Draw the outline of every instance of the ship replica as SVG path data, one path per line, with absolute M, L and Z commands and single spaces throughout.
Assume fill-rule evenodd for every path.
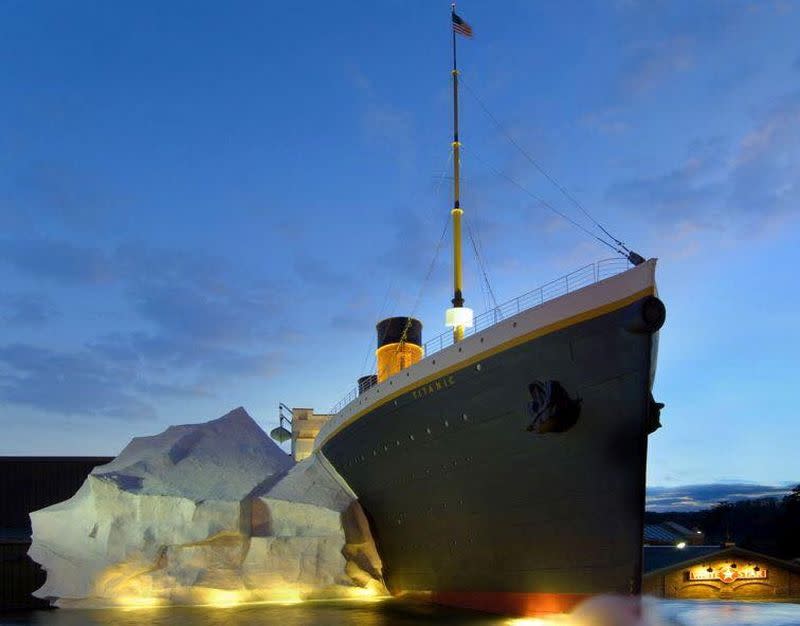
M 665 307 L 656 295 L 655 262 L 628 250 L 627 258 L 594 264 L 477 317 L 464 304 L 462 289 L 461 227 L 464 210 L 459 197 L 458 70 L 456 64 L 456 34 L 472 34 L 453 10 L 453 192 L 452 223 L 454 286 L 452 305 L 445 313 L 449 332 L 423 345 L 421 322 L 409 317 L 392 317 L 377 324 L 377 373 L 359 378 L 357 390 L 336 407 L 314 440 L 313 454 L 340 477 L 358 498 L 367 515 L 383 562 L 386 584 L 393 593 L 428 592 L 436 603 L 517 615 L 568 611 L 587 596 L 602 593 L 637 594 L 640 590 L 648 435 L 659 426 L 660 405 L 651 394 L 656 365 L 658 332 L 665 320 Z

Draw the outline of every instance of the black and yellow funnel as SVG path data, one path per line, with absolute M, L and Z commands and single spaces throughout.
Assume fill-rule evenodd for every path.
M 381 382 L 419 361 L 423 357 L 422 338 L 422 325 L 419 320 L 407 317 L 391 317 L 383 320 L 377 324 L 377 381 Z

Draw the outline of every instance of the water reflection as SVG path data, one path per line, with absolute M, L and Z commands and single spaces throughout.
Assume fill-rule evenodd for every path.
M 781 604 L 696 601 L 692 602 L 647 600 L 641 612 L 628 611 L 614 599 L 604 599 L 570 617 L 513 619 L 452 610 L 421 603 L 389 599 L 375 602 L 349 601 L 309 602 L 297 604 L 282 603 L 243 605 L 230 608 L 211 607 L 149 608 L 94 610 L 59 610 L 0 616 L 0 626 L 171 626 L 177 624 L 184 626 L 263 626 L 273 624 L 281 626 L 304 626 L 310 624 L 321 626 L 400 626 L 426 624 L 462 624 L 466 626 L 797 626 L 800 622 L 800 604 Z
M 681 626 L 698 626 L 706 624 L 710 626 L 796 626 L 800 624 L 800 604 L 786 603 L 726 602 L 714 602 L 708 601 L 688 602 L 662 601 L 659 607 L 665 616 L 672 618 L 673 622 Z

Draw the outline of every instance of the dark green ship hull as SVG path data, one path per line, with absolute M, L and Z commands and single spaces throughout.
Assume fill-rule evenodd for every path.
M 391 591 L 432 591 L 443 597 L 528 594 L 532 597 L 577 597 L 604 592 L 626 593 L 639 592 L 648 433 L 656 427 L 651 394 L 658 336 L 630 325 L 641 309 L 643 298 L 612 311 L 568 325 L 460 366 L 375 408 L 335 433 L 321 447 L 324 455 L 354 491 L 369 516 L 383 562 L 386 581 Z M 578 420 L 563 432 L 531 432 L 530 384 L 538 380 L 556 380 L 579 406 Z

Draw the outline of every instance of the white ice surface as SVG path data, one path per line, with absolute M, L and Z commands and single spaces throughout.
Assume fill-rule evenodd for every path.
M 47 582 L 35 594 L 62 606 L 81 607 L 153 602 L 196 603 L 291 598 L 342 594 L 348 590 L 365 588 L 373 592 L 383 592 L 381 564 L 362 511 L 348 490 L 339 485 L 316 455 L 297 465 L 276 446 L 241 407 L 208 423 L 171 427 L 157 436 L 135 438 L 113 462 L 95 469 L 72 499 L 32 513 L 33 540 L 29 555 L 47 570 Z

